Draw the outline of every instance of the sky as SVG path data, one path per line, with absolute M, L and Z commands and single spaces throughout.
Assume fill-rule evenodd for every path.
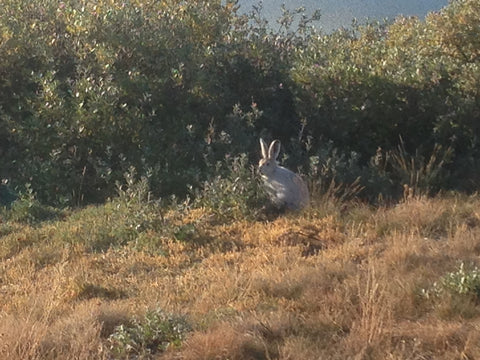
M 286 4 L 286 8 L 293 9 L 304 5 L 307 13 L 317 9 L 321 10 L 322 17 L 316 27 L 320 28 L 325 31 L 331 31 L 341 27 L 351 25 L 353 19 L 355 18 L 360 22 L 370 19 L 376 19 L 381 20 L 385 18 L 393 19 L 399 15 L 424 17 L 428 12 L 437 11 L 448 4 L 448 0 L 292 0 L 263 0 L 263 14 L 270 22 L 274 22 L 280 16 L 282 4 Z M 240 8 L 242 12 L 249 12 L 253 5 L 257 5 L 259 0 L 239 0 Z

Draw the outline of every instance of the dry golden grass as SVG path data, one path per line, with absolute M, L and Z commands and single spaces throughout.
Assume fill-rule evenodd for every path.
M 185 316 L 192 328 L 180 346 L 171 346 L 165 351 L 142 352 L 137 358 L 170 359 L 480 359 L 480 307 L 477 299 L 448 296 L 432 298 L 422 295 L 445 275 L 458 267 L 459 262 L 480 265 L 480 198 L 459 196 L 409 199 L 394 206 L 376 209 L 360 204 L 331 205 L 310 209 L 300 214 L 288 214 L 267 222 L 240 221 L 228 224 L 211 223 L 207 210 L 195 209 L 182 213 L 165 213 L 165 224 L 175 229 L 170 235 L 165 229 L 147 229 L 126 242 L 117 242 L 115 236 L 123 236 L 122 217 L 115 217 L 112 209 L 100 207 L 86 208 L 57 221 L 34 226 L 2 223 L 0 279 L 0 358 L 16 360 L 35 359 L 115 359 L 109 338 L 118 325 L 129 326 L 149 310 L 161 308 L 169 313 Z M 143 250 L 137 246 L 140 241 L 157 246 L 159 251 Z M 114 246 L 96 249 L 92 245 L 108 239 Z M 178 229 L 188 229 L 178 238 Z

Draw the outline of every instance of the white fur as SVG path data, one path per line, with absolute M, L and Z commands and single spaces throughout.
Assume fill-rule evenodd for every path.
M 285 207 L 292 210 L 298 210 L 303 208 L 309 204 L 309 194 L 307 186 L 300 176 L 284 167 L 278 165 L 277 158 L 280 152 L 280 140 L 273 141 L 267 149 L 267 145 L 263 139 L 260 139 L 260 143 L 262 152 L 262 158 L 259 162 L 259 170 L 265 184 L 267 191 L 275 205 L 281 207 Z

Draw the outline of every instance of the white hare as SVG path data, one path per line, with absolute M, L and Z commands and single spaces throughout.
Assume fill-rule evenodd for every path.
M 260 138 L 261 149 L 263 158 L 259 160 L 259 170 L 265 184 L 267 191 L 275 205 L 279 207 L 284 207 L 291 210 L 298 210 L 303 208 L 309 204 L 309 194 L 307 186 L 300 176 L 284 167 L 278 165 L 277 158 L 280 152 L 280 140 L 274 140 L 267 149 L 267 142 Z

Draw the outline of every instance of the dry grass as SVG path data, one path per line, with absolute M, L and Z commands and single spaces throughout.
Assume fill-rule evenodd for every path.
M 116 217 L 109 207 L 87 208 L 58 221 L 41 224 L 35 227 L 14 223 L 1 224 L 0 306 L 0 359 L 114 359 L 109 338 L 119 325 L 129 326 L 151 309 L 163 309 L 169 313 L 185 316 L 192 328 L 182 343 L 162 350 L 139 353 L 136 358 L 197 359 L 473 359 L 480 357 L 480 309 L 478 299 L 457 297 L 453 295 L 428 298 L 421 293 L 458 266 L 459 261 L 479 265 L 480 197 L 449 196 L 430 199 L 414 198 L 391 207 L 374 209 L 360 204 L 343 204 L 313 208 L 301 214 L 289 214 L 267 222 L 240 221 L 228 224 L 212 223 L 206 210 L 196 209 L 182 213 L 165 213 L 165 225 L 173 228 L 171 234 L 163 228 L 152 228 L 128 237 L 128 241 L 117 241 L 125 232 L 122 216 Z M 105 251 L 105 240 L 112 243 Z M 93 247 L 101 240 L 101 249 Z M 150 246 L 138 248 L 140 242 Z M 159 248 L 152 252 L 152 244 Z

